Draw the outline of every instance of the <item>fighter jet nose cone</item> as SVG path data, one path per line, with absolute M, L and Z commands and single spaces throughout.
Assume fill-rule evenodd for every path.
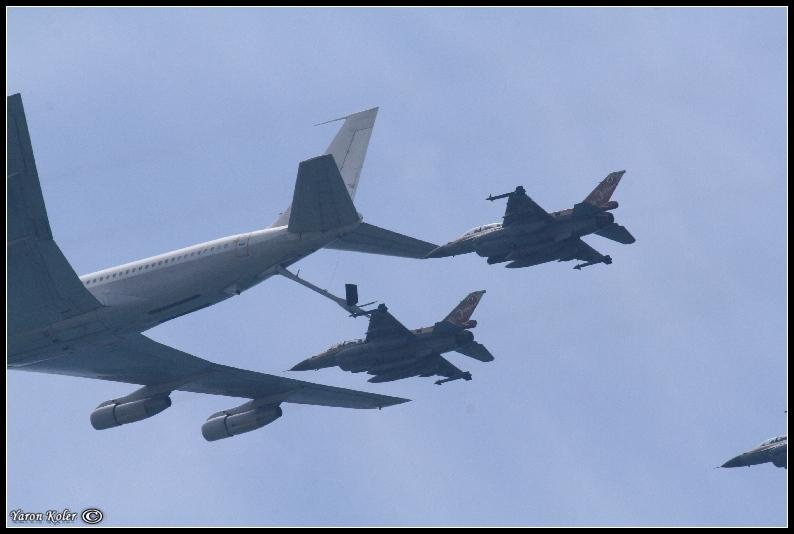
M 310 360 L 306 360 L 304 361 L 299 363 L 290 369 L 290 371 L 302 371 L 311 370 L 314 368 L 311 361 Z
M 736 457 L 728 461 L 721 466 L 723 468 L 728 468 L 737 467 L 741 465 L 740 457 Z

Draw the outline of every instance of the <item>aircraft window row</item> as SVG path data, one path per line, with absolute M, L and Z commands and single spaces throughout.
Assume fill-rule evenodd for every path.
M 214 251 L 215 249 L 228 248 L 230 244 L 226 243 L 221 247 L 221 245 L 209 247 L 202 250 L 196 251 L 190 253 L 159 261 L 157 263 L 153 263 L 131 268 L 124 271 L 120 271 L 111 275 L 106 275 L 91 279 L 84 282 L 84 285 L 89 285 L 104 281 L 122 277 L 122 275 L 138 272 L 159 266 L 165 263 L 171 263 L 208 252 Z

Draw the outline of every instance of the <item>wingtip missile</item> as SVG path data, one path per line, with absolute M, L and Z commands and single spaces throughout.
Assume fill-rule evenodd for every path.
M 612 263 L 612 259 L 608 254 L 602 258 L 598 260 L 590 261 L 584 263 L 578 264 L 572 268 L 576 270 L 580 270 L 584 267 L 595 265 L 602 263 L 609 265 Z
M 526 192 L 523 186 L 519 186 L 512 192 L 506 193 L 494 196 L 489 194 L 489 196 L 485 199 L 489 201 L 494 201 L 500 199 L 509 197 L 514 194 L 522 194 Z
M 448 382 L 461 379 L 467 381 L 472 381 L 472 376 L 470 372 L 465 372 L 460 375 L 449 377 L 444 379 L 438 380 L 433 383 L 436 385 L 441 385 Z

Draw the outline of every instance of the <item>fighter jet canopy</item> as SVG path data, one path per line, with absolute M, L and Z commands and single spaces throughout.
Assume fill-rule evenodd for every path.
M 466 237 L 477 234 L 485 230 L 493 228 L 500 226 L 501 223 L 492 223 L 476 227 L 466 232 L 462 237 Z
M 772 438 L 765 441 L 759 445 L 759 447 L 786 440 L 788 436 L 780 436 L 778 437 Z

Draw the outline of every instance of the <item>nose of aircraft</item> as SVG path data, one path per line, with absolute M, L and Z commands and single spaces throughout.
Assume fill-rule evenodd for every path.
M 290 371 L 302 371 L 318 369 L 313 358 L 309 358 L 299 363 L 290 369 Z
M 739 467 L 743 465 L 744 465 L 742 461 L 742 456 L 738 456 L 734 458 L 723 464 L 721 467 L 726 468 Z
M 332 367 L 337 365 L 336 356 L 332 353 L 324 353 L 309 358 L 299 363 L 289 370 L 292 371 L 296 371 L 317 370 L 325 368 Z

